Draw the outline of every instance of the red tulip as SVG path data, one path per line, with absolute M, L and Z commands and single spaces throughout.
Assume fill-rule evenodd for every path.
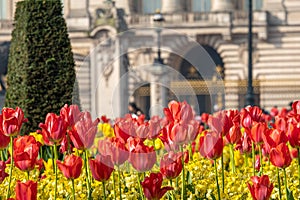
M 68 137 L 67 136 L 66 134 L 61 142 L 61 144 L 59 150 L 60 153 L 63 154 L 68 151 L 68 152 L 72 152 L 73 150 L 74 145 L 70 142 Z M 68 135 L 70 136 L 70 130 L 67 130 Z
M 164 108 L 164 113 L 167 118 L 170 122 L 174 122 L 176 123 L 180 121 L 186 123 L 191 120 L 194 119 L 194 115 L 191 106 L 185 102 L 181 102 L 181 103 L 176 101 L 172 101 L 168 104 L 168 108 Z
M 7 147 L 10 142 L 10 137 L 3 134 L 3 132 L 0 128 L 0 150 L 2 150 L 6 148 L 7 148 Z
M 9 176 L 5 171 L 6 167 L 6 163 L 4 161 L 0 161 L 0 183 L 2 183 L 4 179 L 8 176 Z
M 18 135 L 24 122 L 27 122 L 27 119 L 24 118 L 24 114 L 22 110 L 18 107 L 15 108 L 17 109 L 7 108 L 6 107 L 2 109 L 2 114 L 1 123 L 3 131 L 3 133 L 7 136 L 14 136 Z
M 120 119 L 119 121 L 115 123 L 114 127 L 114 131 L 116 136 L 117 137 L 123 140 L 124 143 L 126 143 L 129 137 L 135 137 L 136 135 L 136 128 L 137 124 L 133 123 L 132 119 Z
M 66 103 L 63 108 L 61 108 L 60 112 L 60 116 L 65 120 L 66 124 L 66 125 L 69 129 L 80 119 L 81 113 L 78 106 L 76 105 L 72 105 L 68 106 Z
M 266 175 L 264 175 L 260 177 L 256 176 L 252 176 L 251 179 L 252 184 L 248 183 L 247 185 L 251 193 L 253 200 L 269 200 L 273 189 L 274 187 L 272 183 L 270 181 L 268 176 Z
M 123 143 L 121 139 L 114 137 L 115 138 L 110 138 L 109 140 L 111 144 L 110 148 L 112 149 L 108 150 L 111 152 L 112 161 L 114 165 L 122 165 L 129 157 L 129 152 L 127 148 L 124 143 Z
M 209 118 L 209 114 L 207 113 L 202 113 L 201 118 L 201 122 L 204 122 L 202 123 L 207 124 Z
M 162 133 L 159 137 L 159 139 L 163 142 L 164 146 L 167 151 L 173 151 L 171 150 L 175 151 L 179 149 L 179 148 L 178 144 L 174 142 L 170 139 L 170 135 L 169 135 L 171 132 L 173 125 L 173 123 L 172 123 L 168 125 L 167 125 L 162 129 Z
M 153 146 L 149 147 L 144 145 L 142 141 L 138 138 L 129 138 L 128 141 L 129 147 L 128 147 L 130 151 L 129 160 L 133 167 L 139 172 L 143 172 L 148 171 L 152 168 L 156 161 L 156 153 Z
M 37 182 L 34 182 L 30 180 L 23 183 L 17 180 L 16 189 L 16 200 L 36 200 L 37 198 Z
M 198 121 L 194 120 L 190 120 L 187 124 L 188 128 L 187 133 L 187 139 L 186 144 L 189 143 L 193 142 L 196 138 L 198 136 L 200 127 L 200 123 Z
M 72 154 L 69 154 L 71 155 L 67 155 L 64 159 L 64 162 L 62 162 L 58 160 L 56 161 L 57 163 L 58 168 L 60 169 L 66 178 L 71 179 L 76 179 L 80 176 L 83 163 L 82 158 L 78 156 L 76 156 Z
M 258 155 L 256 155 L 255 160 L 255 168 L 258 172 L 260 169 L 261 165 L 260 156 Z
M 102 123 L 109 123 L 110 119 L 105 116 L 107 115 L 104 115 L 100 117 Z
M 146 139 L 148 137 L 150 129 L 149 131 L 149 123 L 147 122 L 145 123 L 144 123 L 136 127 L 136 136 L 142 139 Z
M 259 107 L 255 106 L 247 106 L 247 107 L 242 109 L 240 113 L 241 119 L 241 123 L 244 128 L 251 128 L 253 122 L 263 122 L 264 120 L 262 115 L 262 111 Z
M 225 139 L 228 143 L 233 144 L 235 144 L 239 142 L 242 136 L 241 129 L 240 131 L 240 126 L 238 125 L 233 125 L 230 129 L 228 133 L 225 135 Z
M 171 125 L 173 125 L 173 126 L 170 133 L 169 134 L 171 140 L 178 145 L 181 145 L 187 143 L 188 139 L 189 126 L 186 124 L 176 123 Z
M 290 123 L 288 127 L 288 138 L 289 142 L 292 147 L 296 148 L 300 147 L 300 127 L 296 124 Z
M 235 149 L 238 149 L 242 154 L 246 153 L 250 153 L 252 149 L 252 143 L 250 138 L 247 133 L 244 133 L 244 134 L 241 138 L 236 145 Z
M 70 137 L 74 145 L 77 149 L 85 149 L 90 148 L 93 144 L 97 130 L 97 124 L 98 124 L 100 120 L 97 118 L 93 123 L 91 116 L 89 112 L 83 112 L 80 118 L 73 127 L 73 129 L 70 133 Z
M 45 143 L 45 144 L 50 146 L 54 144 L 55 145 L 59 145 L 63 139 L 66 133 L 67 128 L 63 117 L 57 115 L 53 113 L 48 113 L 45 120 L 45 124 L 40 123 L 39 126 L 42 130 L 43 139 Z
M 191 120 L 187 123 L 182 123 L 184 122 L 176 123 L 170 123 L 167 127 L 166 131 L 168 131 L 168 135 L 170 140 L 172 141 L 177 145 L 187 144 L 195 140 L 199 132 L 199 122 L 198 122 L 195 120 Z
M 266 129 L 267 131 L 267 127 L 265 123 L 261 122 L 259 123 L 253 123 L 253 125 L 251 129 L 250 136 L 251 140 L 256 144 L 259 144 L 263 142 L 263 134 L 264 136 Z
M 273 165 L 280 168 L 284 168 L 288 167 L 291 163 L 292 160 L 288 146 L 284 143 L 282 143 L 277 146 L 277 147 L 271 149 L 270 154 L 270 160 Z
M 220 111 L 211 116 L 210 117 L 208 121 L 208 125 L 210 126 L 211 130 L 216 132 L 218 133 L 222 133 L 222 136 L 224 136 L 228 133 L 230 129 L 233 125 L 233 122 L 231 118 L 233 118 L 233 116 L 229 116 L 229 114 L 233 115 L 235 113 L 233 112 Z M 238 125 L 238 121 L 236 124 Z
M 152 139 L 156 139 L 159 135 L 161 130 L 161 124 L 162 120 L 157 116 L 153 116 L 149 121 L 149 133 L 148 138 L 152 140 Z
M 276 115 L 274 124 L 272 124 L 273 128 L 286 132 L 288 127 L 287 120 L 286 118 L 277 116 Z
M 105 181 L 109 179 L 114 169 L 113 166 L 113 164 L 109 155 L 105 156 L 98 154 L 95 159 L 91 159 L 89 160 L 90 170 L 91 168 L 92 175 L 95 179 L 96 180 L 101 182 Z
M 293 102 L 292 106 L 292 110 L 295 115 L 300 115 L 300 101 L 296 101 L 294 102 Z
M 278 146 L 281 143 L 286 143 L 288 140 L 288 138 L 284 132 L 276 129 L 269 129 L 271 130 L 267 130 L 263 136 L 264 145 L 264 149 L 269 155 L 271 148 Z
M 239 125 L 240 123 L 240 112 L 237 110 L 235 110 L 231 109 L 233 110 L 228 110 L 226 111 L 226 115 L 227 115 L 230 121 L 233 121 L 231 122 L 235 125 Z
M 163 180 L 162 175 L 161 173 L 151 173 L 150 176 L 145 177 L 144 181 L 140 183 L 142 185 L 145 197 L 149 200 L 158 200 L 162 198 L 167 191 L 172 190 L 173 190 L 173 188 L 168 186 L 161 188 Z
M 204 136 L 200 137 L 199 147 L 199 151 L 202 156 L 210 159 L 214 160 L 218 158 L 222 155 L 223 147 L 223 140 L 221 134 L 219 134 L 213 131 L 211 131 L 205 133 Z
M 182 154 L 181 152 L 177 153 L 175 153 L 172 151 L 163 156 L 160 162 L 160 171 L 163 176 L 168 179 L 173 179 L 177 177 L 181 173 L 182 169 Z
M 272 107 L 270 111 L 270 114 L 273 118 L 278 115 L 279 112 L 277 107 Z
M 23 136 L 16 138 L 13 143 L 14 152 L 13 156 L 16 167 L 23 171 L 28 171 L 33 170 L 36 164 L 37 164 L 37 160 L 39 151 L 39 144 L 35 139 L 33 136 Z

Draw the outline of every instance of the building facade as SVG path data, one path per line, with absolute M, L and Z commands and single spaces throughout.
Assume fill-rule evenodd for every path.
M 197 113 L 208 112 L 223 108 L 240 108 L 244 106 L 246 93 L 248 56 L 247 47 L 248 27 L 247 0 L 115 0 L 114 2 L 105 0 L 63 0 L 63 13 L 67 23 L 75 60 L 82 108 L 91 111 L 95 117 L 106 113 L 110 117 L 121 116 L 127 112 L 127 105 L 129 101 L 135 101 L 140 108 L 147 114 L 156 114 L 170 99 L 186 100 L 194 107 Z M 300 0 L 253 0 L 253 81 L 256 104 L 267 110 L 275 105 L 286 108 L 291 100 L 300 99 Z M 13 17 L 17 0 L 0 0 L 0 45 L 9 43 L 13 26 Z M 164 65 L 159 67 L 153 64 L 156 57 L 159 44 Z M 153 20 L 153 15 L 159 10 L 166 20 L 158 25 Z

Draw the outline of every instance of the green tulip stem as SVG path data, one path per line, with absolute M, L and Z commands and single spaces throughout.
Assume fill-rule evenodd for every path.
M 57 174 L 57 164 L 56 162 L 58 158 L 57 152 L 57 148 L 56 144 L 53 145 L 54 161 L 55 176 L 55 189 L 54 200 L 56 200 L 57 196 L 57 179 L 58 181 Z
M 232 167 L 232 173 L 235 173 L 236 172 L 235 165 L 234 151 L 234 147 L 233 144 L 230 144 L 230 156 Z
M 102 181 L 102 185 L 103 191 L 102 189 L 103 193 L 103 199 L 106 200 L 106 196 L 105 183 L 106 182 Z
M 221 200 L 220 193 L 220 189 L 218 179 L 217 164 L 216 158 L 214 161 L 215 173 L 216 184 L 217 188 L 218 196 L 218 200 Z
M 223 150 L 221 156 L 221 161 L 222 175 L 221 173 L 222 177 L 222 190 L 224 194 L 225 187 L 224 174 L 224 161 Z
M 25 172 L 27 173 L 27 180 L 30 180 L 30 171 Z
M 252 160 L 253 172 L 253 176 L 257 175 L 256 174 L 255 167 L 255 145 L 253 141 L 252 144 Z
M 286 193 L 286 199 L 288 200 L 289 199 L 288 190 L 287 181 L 286 172 L 285 168 L 283 168 L 284 176 L 284 181 Z
M 257 146 L 259 146 L 259 150 L 260 164 L 260 174 L 263 174 L 263 166 L 262 153 L 262 148 L 261 144 L 259 145 Z
M 89 179 L 88 166 L 88 155 L 87 150 L 83 150 L 85 151 L 84 160 L 84 164 L 86 179 L 87 196 L 87 199 L 90 200 L 91 198 L 91 192 Z
M 279 192 L 279 196 L 280 200 L 282 199 L 281 187 L 280 176 L 279 172 L 279 168 L 276 167 L 277 175 L 277 179 Z
M 75 188 L 74 179 L 72 178 L 71 180 L 72 184 L 72 188 L 73 200 L 77 199 L 75 197 Z
M 171 196 L 172 200 L 176 200 L 175 199 L 174 191 L 170 192 L 172 193 L 172 198 Z M 173 184 L 172 179 L 171 178 L 169 181 L 170 183 L 171 188 Z
M 9 199 L 10 195 L 10 189 L 12 177 L 13 163 L 14 165 L 13 158 L 13 136 L 10 136 L 10 145 L 11 157 L 11 161 L 9 173 L 9 182 L 7 192 L 6 199 Z
M 189 146 L 189 160 L 192 161 L 193 160 L 193 156 L 192 145 L 190 142 L 188 148 Z
M 116 189 L 115 176 L 115 172 L 114 170 L 112 176 L 113 182 L 114 196 L 114 200 L 116 200 Z
M 185 187 L 185 176 L 184 161 L 184 153 L 183 148 L 181 145 L 180 147 L 182 154 L 182 175 L 181 173 L 182 184 L 181 199 L 186 199 L 186 195 L 185 192 L 186 194 Z
M 297 161 L 298 159 L 298 182 L 299 186 L 298 186 L 300 189 L 300 149 L 298 146 L 297 150 L 298 156 Z
M 118 179 L 119 193 L 120 200 L 122 200 L 122 196 L 121 183 L 120 169 L 119 165 L 118 168 Z
M 143 191 L 140 178 L 140 173 L 137 173 L 138 184 L 141 198 L 143 200 L 144 198 Z
M 244 153 L 244 163 L 247 168 L 248 166 L 248 154 L 246 153 Z
M 3 150 L 1 150 L 0 154 L 1 152 L 1 160 L 4 161 L 5 161 L 3 154 Z
M 152 143 L 154 150 L 156 150 L 155 145 L 155 138 L 154 140 L 153 138 Z

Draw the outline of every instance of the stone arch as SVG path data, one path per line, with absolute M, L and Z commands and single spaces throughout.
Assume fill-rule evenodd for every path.
M 111 37 L 113 35 L 117 35 L 117 31 L 116 28 L 113 27 L 108 25 L 104 25 L 102 26 L 98 26 L 93 29 L 90 33 L 90 37 L 93 38 L 98 38 L 104 33 L 109 33 L 109 37 Z

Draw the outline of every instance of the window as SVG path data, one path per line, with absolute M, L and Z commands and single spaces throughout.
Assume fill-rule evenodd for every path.
M 211 7 L 211 0 L 192 0 L 192 12 L 206 12 L 210 11 Z
M 253 10 L 261 10 L 263 5 L 263 0 L 252 0 L 253 8 Z M 243 5 L 244 10 L 248 10 L 249 0 L 244 0 Z
M 0 19 L 6 19 L 7 17 L 7 12 L 6 14 L 7 10 L 7 0 L 0 0 Z
M 143 13 L 147 14 L 151 14 L 156 12 L 157 9 L 161 10 L 161 1 L 163 0 L 143 0 Z

